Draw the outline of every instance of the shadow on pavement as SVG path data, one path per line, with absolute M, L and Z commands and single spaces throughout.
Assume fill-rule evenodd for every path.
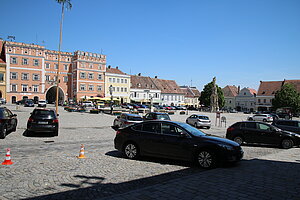
M 176 171 L 134 180 L 118 183 L 105 183 L 105 177 L 99 177 L 84 175 L 77 175 L 73 177 L 78 178 L 77 184 L 68 182 L 59 185 L 61 191 L 69 188 L 69 191 L 59 192 L 53 194 L 28 198 L 33 200 L 42 199 L 97 199 L 105 197 L 117 199 L 130 199 L 134 196 L 138 199 L 155 199 L 159 198 L 164 199 L 168 197 L 168 199 L 192 199 L 196 197 L 200 199 L 237 199 L 299 199 L 300 191 L 299 192 L 300 178 L 300 163 L 275 161 L 269 160 L 254 159 L 252 160 L 243 160 L 238 167 L 226 168 L 220 168 L 212 170 L 204 170 L 193 168 L 188 168 Z
M 41 132 L 35 133 L 27 130 L 27 129 L 23 132 L 23 136 L 26 137 L 56 137 L 52 135 L 54 134 L 53 133 L 47 132 Z

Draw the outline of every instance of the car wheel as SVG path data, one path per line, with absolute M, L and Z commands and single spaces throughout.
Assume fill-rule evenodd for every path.
M 252 121 L 253 121 L 253 118 L 250 118 L 247 120 Z
M 287 139 L 283 139 L 281 143 L 281 147 L 285 149 L 288 149 L 293 147 L 294 145 L 294 143 L 292 139 L 286 138 Z
M 207 129 L 210 129 L 212 127 L 207 127 Z
M 12 132 L 15 132 L 17 128 L 17 123 L 14 123 L 12 130 Z
M 267 122 L 267 120 L 265 119 L 263 119 L 263 122 Z
M 0 138 L 0 139 L 4 139 L 6 137 L 7 131 L 7 127 L 5 126 L 4 125 L 1 131 Z
M 188 124 L 188 120 L 186 120 L 187 125 Z
M 197 156 L 197 161 L 200 166 L 201 167 L 207 169 L 211 169 L 216 167 L 216 157 L 214 153 L 212 151 L 208 150 L 203 150 L 199 151 L 199 152 Z
M 135 159 L 139 156 L 139 152 L 138 147 L 136 144 L 132 143 L 127 143 L 124 148 L 124 152 L 126 157 L 130 159 Z
M 194 126 L 195 127 L 197 128 L 197 126 L 198 128 L 197 123 L 195 123 Z
M 237 136 L 233 138 L 233 142 L 234 141 L 240 145 L 244 144 L 242 143 L 244 142 L 242 137 L 238 136 Z

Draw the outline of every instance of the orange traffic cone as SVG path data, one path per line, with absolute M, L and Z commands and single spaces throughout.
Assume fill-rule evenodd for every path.
M 10 148 L 7 148 L 7 151 L 5 161 L 1 164 L 4 165 L 11 165 L 14 163 L 11 161 L 10 152 Z
M 82 159 L 85 158 L 86 158 L 84 154 L 84 146 L 82 143 L 80 151 L 79 156 L 76 157 Z

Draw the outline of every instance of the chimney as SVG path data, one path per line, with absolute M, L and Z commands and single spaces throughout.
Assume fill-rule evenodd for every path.
M 238 95 L 240 92 L 240 86 L 238 86 Z
M 108 65 L 108 69 L 112 68 L 111 67 L 111 65 Z
M 141 76 L 141 73 L 138 73 L 138 76 Z
M 118 66 L 116 66 L 116 69 L 118 69 Z
M 153 77 L 156 78 L 158 78 L 158 76 Z

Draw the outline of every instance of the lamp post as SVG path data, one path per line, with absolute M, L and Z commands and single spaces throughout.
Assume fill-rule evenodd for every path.
M 110 113 L 112 114 L 113 108 L 113 94 L 112 96 L 113 92 L 113 87 L 111 84 L 109 87 L 110 97 L 111 95 L 110 109 L 111 109 Z

